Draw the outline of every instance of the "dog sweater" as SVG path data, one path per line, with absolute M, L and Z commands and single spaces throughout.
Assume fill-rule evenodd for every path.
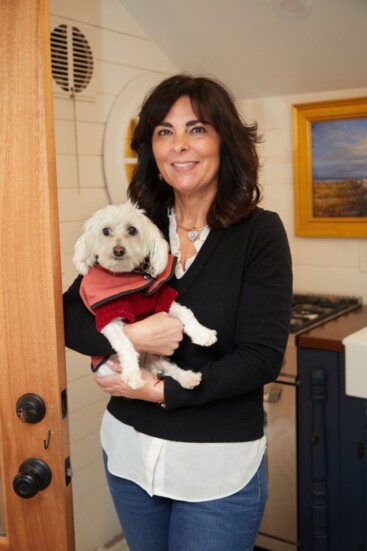
M 124 322 L 131 323 L 138 321 L 152 314 L 160 312 L 168 312 L 172 304 L 178 295 L 177 291 L 165 284 L 174 274 L 177 258 L 169 254 L 168 263 L 164 271 L 156 279 L 146 272 L 140 271 L 129 273 L 113 273 L 97 265 L 92 267 L 82 281 L 80 289 L 80 294 L 85 306 L 96 316 L 96 325 L 98 332 L 114 319 L 122 318 Z M 92 370 L 95 371 L 107 360 L 109 356 L 92 356 Z

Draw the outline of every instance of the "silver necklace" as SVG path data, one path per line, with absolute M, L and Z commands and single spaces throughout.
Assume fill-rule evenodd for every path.
M 187 232 L 187 235 L 190 241 L 194 242 L 198 237 L 200 232 L 207 227 L 209 226 L 205 225 L 199 228 L 193 227 L 190 229 L 191 228 L 186 228 L 181 225 L 177 223 L 177 227 L 181 228 L 182 229 Z

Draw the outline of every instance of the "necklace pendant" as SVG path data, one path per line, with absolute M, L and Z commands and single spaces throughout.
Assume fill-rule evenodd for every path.
M 190 231 L 189 231 L 187 235 L 190 240 L 190 241 L 194 242 L 197 238 L 199 234 L 198 230 L 194 229 Z

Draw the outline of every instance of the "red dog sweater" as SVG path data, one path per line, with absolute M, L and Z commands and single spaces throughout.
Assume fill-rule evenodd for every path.
M 179 294 L 165 283 L 173 276 L 177 258 L 169 254 L 168 263 L 164 271 L 156 278 L 145 272 L 121 273 L 113 273 L 97 265 L 91 267 L 87 275 L 83 277 L 80 289 L 80 295 L 85 305 L 96 316 L 96 325 L 98 332 L 114 319 L 121 318 L 128 323 L 138 321 L 152 314 L 160 312 L 168 312 L 172 304 Z M 101 364 L 105 362 L 108 357 L 92 357 L 92 370 L 96 371 Z

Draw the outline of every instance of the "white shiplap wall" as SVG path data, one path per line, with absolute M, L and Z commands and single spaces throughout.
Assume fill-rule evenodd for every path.
M 123 9 L 118 0 L 49 0 L 51 24 L 57 17 L 57 23 L 63 22 L 81 27 L 87 38 L 90 31 L 93 40 L 95 102 L 76 101 L 76 124 L 74 118 L 74 105 L 71 99 L 54 97 L 55 126 L 63 285 L 66 289 L 77 275 L 72 263 L 73 247 L 84 221 L 91 213 L 109 202 L 105 182 L 102 157 L 104 134 L 109 112 L 122 88 L 135 77 L 143 73 L 161 74 L 162 78 L 176 71 L 175 67 Z M 108 399 L 94 383 L 90 373 L 88 359 L 67 349 L 68 396 L 70 417 L 71 455 L 74 474 L 73 483 L 76 542 L 77 551 L 91 551 L 107 542 L 120 531 L 103 472 L 99 434 L 100 421 Z
M 260 151 L 263 167 L 261 172 L 260 181 L 263 186 L 263 207 L 278 212 L 283 220 L 289 239 L 292 252 L 294 272 L 294 290 L 301 291 L 356 295 L 363 297 L 364 303 L 367 303 L 367 273 L 359 270 L 361 245 L 366 245 L 366 240 L 344 238 L 303 238 L 294 236 L 294 213 L 292 123 L 291 106 L 295 104 L 336 99 L 367 96 L 367 89 L 357 89 L 290 96 L 245 100 L 239 103 L 245 118 L 250 122 L 258 121 L 260 134 L 263 134 L 264 142 L 260 147 Z

